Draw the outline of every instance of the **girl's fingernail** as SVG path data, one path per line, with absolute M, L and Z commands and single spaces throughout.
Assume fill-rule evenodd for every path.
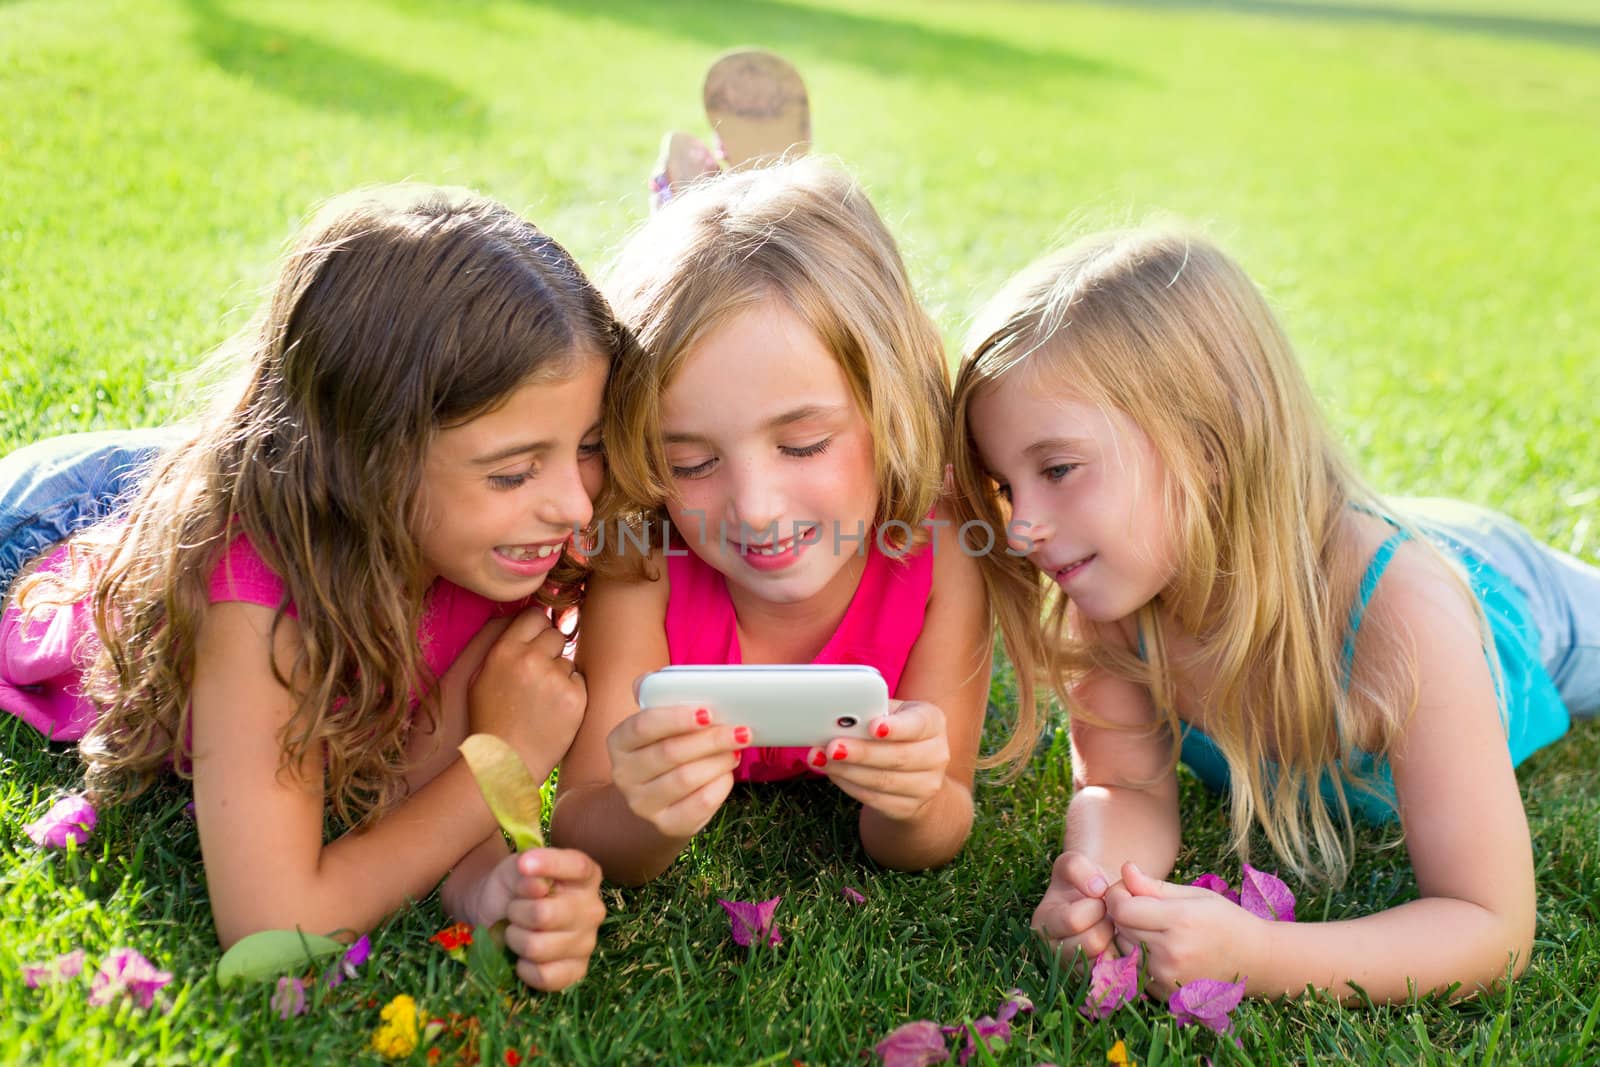
M 709 710 L 705 708 L 696 709 L 695 716 L 695 720 L 698 725 L 703 726 L 709 725 L 711 721 L 711 716 Z
M 827 756 L 820 750 L 815 750 L 810 757 L 810 762 L 813 767 L 820 768 L 824 767 L 827 762 Z
M 751 734 L 749 728 L 744 726 L 735 727 L 733 734 L 735 742 L 740 745 L 748 745 L 751 738 Z
M 880 721 L 874 725 L 873 732 L 876 738 L 882 739 L 887 738 L 889 731 L 888 723 Z
M 1108 886 L 1108 884 L 1102 876 L 1096 875 L 1091 880 L 1089 884 L 1089 889 L 1091 894 L 1098 895 L 1104 893 Z
M 830 758 L 834 760 L 844 760 L 847 755 L 847 750 L 845 744 L 839 743 L 834 748 L 831 754 Z

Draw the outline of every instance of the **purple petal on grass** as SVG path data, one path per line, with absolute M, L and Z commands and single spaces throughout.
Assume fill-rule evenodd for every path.
M 182 810 L 185 817 L 194 822 L 197 818 L 196 813 L 195 803 L 191 800 L 185 804 Z
M 58 848 L 66 846 L 69 842 L 80 845 L 87 840 L 97 823 L 97 811 L 85 796 L 74 794 L 59 798 L 39 820 L 24 826 L 24 832 L 37 846 Z
M 1030 999 L 1019 989 L 1012 989 L 1008 994 L 1008 998 L 998 1011 L 997 1015 L 1000 1022 L 1008 1022 L 1019 1013 L 1030 1013 L 1034 1010 L 1034 1006 Z
M 1137 999 L 1140 950 L 1136 949 L 1126 956 L 1111 957 L 1102 952 L 1092 967 L 1090 988 L 1085 1001 L 1079 1008 L 1080 1013 L 1089 1019 L 1098 1021 L 1107 1018 L 1123 1005 Z
M 89 1003 L 93 1005 L 106 1005 L 124 994 L 134 997 L 144 1009 L 151 1006 L 156 991 L 168 984 L 174 976 L 170 973 L 159 970 L 136 950 L 129 948 L 119 948 L 111 951 L 101 965 L 92 982 Z
M 855 905 L 862 905 L 865 901 L 865 896 L 858 890 L 849 886 L 841 888 L 841 896 L 848 902 Z
M 983 1016 L 969 1025 L 942 1028 L 945 1032 L 958 1031 L 964 1033 L 964 1041 L 958 1057 L 958 1063 L 964 1067 L 977 1051 L 977 1045 L 980 1041 L 991 1054 L 1003 1051 L 1009 1043 L 1011 1036 L 1010 1022 L 999 1021 L 990 1016 Z
M 1243 865 L 1239 904 L 1251 913 L 1265 919 L 1289 922 L 1294 922 L 1295 897 L 1284 882 L 1272 874 L 1258 870 L 1247 863 Z
M 308 1010 L 305 986 L 300 978 L 284 976 L 278 979 L 276 990 L 269 1004 L 277 1012 L 281 1020 L 286 1020 L 292 1016 L 304 1015 Z
M 741 946 L 750 947 L 758 940 L 765 945 L 774 946 L 782 943 L 782 937 L 776 928 L 774 913 L 781 900 L 780 896 L 759 903 L 730 901 L 719 898 L 719 902 L 728 914 L 731 921 L 731 935 L 734 941 Z
M 1226 1033 L 1231 1027 L 1230 1012 L 1240 1004 L 1245 990 L 1245 979 L 1232 983 L 1209 979 L 1197 979 L 1182 986 L 1171 995 L 1168 1002 L 1169 1009 L 1178 1020 L 1179 1028 L 1193 1023 L 1200 1024 L 1218 1033 Z
M 364 934 L 344 952 L 339 963 L 329 969 L 325 977 L 327 988 L 336 988 L 346 980 L 355 978 L 359 967 L 366 963 L 371 953 L 370 938 Z
M 949 1053 L 944 1036 L 938 1024 L 928 1020 L 919 1020 L 904 1024 L 890 1033 L 875 1046 L 875 1052 L 880 1057 L 883 1067 L 923 1067 L 949 1060 Z
M 1213 891 L 1236 903 L 1240 903 L 1240 894 L 1232 890 L 1227 881 L 1217 874 L 1208 872 L 1193 880 L 1188 884 Z
M 85 960 L 85 952 L 81 949 L 76 949 L 44 964 L 25 964 L 22 969 L 26 986 L 30 988 L 56 984 L 65 980 L 76 977 L 81 973 Z

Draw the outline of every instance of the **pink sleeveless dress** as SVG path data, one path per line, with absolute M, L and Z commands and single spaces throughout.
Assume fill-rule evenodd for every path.
M 838 627 L 812 662 L 818 664 L 852 664 L 873 666 L 884 676 L 890 695 L 895 697 L 909 653 L 921 633 L 932 583 L 933 553 L 930 542 L 899 559 L 882 554 L 868 537 L 866 564 L 857 588 Z M 722 665 L 743 663 L 735 613 L 724 576 L 691 552 L 666 556 L 670 587 L 665 624 L 671 665 Z M 815 773 L 806 763 L 807 748 L 746 748 L 734 778 L 743 781 L 774 781 Z
M 96 654 L 98 644 L 89 603 L 83 602 L 42 611 L 38 618 L 25 622 L 14 604 L 7 603 L 0 617 L 0 709 L 17 715 L 53 741 L 79 741 L 95 720 L 96 708 L 80 689 L 84 673 Z M 515 614 L 527 603 L 499 604 L 440 578 L 429 591 L 418 634 L 427 668 L 440 677 L 490 618 Z M 230 544 L 209 579 L 210 603 L 234 601 L 276 608 L 284 596 L 286 585 L 261 557 L 247 536 L 240 535 Z M 69 546 L 61 545 L 40 567 L 56 571 L 70 565 Z M 293 603 L 286 609 L 291 618 L 296 615 Z

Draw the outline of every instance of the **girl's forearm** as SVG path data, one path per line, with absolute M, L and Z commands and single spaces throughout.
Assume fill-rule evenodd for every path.
M 1434 897 L 1414 901 L 1359 919 L 1317 923 L 1269 923 L 1254 959 L 1246 960 L 1247 993 L 1271 997 L 1303 994 L 1308 986 L 1326 990 L 1344 1000 L 1360 1000 L 1357 986 L 1377 1004 L 1443 990 L 1459 982 L 1455 996 L 1468 996 L 1526 968 L 1532 945 L 1534 920 L 1531 914 L 1520 920 L 1496 913 L 1480 905 L 1458 899 Z
M 691 838 L 671 838 L 662 834 L 650 823 L 634 814 L 618 789 L 610 783 L 577 788 L 558 797 L 551 819 L 551 840 L 557 847 L 577 849 L 587 853 L 600 865 L 607 880 L 624 885 L 641 885 L 660 875 L 682 851 Z
M 298 865 L 280 856 L 261 856 L 258 863 L 276 868 L 269 877 L 213 878 L 212 910 L 220 942 L 226 947 L 250 933 L 268 929 L 299 929 L 321 934 L 339 930 L 368 931 L 410 900 L 423 899 L 465 854 L 492 833 L 497 825 L 463 761 L 458 760 L 367 830 L 349 832 L 318 850 L 315 861 L 296 871 Z
M 1171 870 L 1179 850 L 1181 833 L 1175 797 L 1148 791 L 1110 786 L 1085 786 L 1074 794 L 1067 812 L 1063 851 L 1079 851 L 1097 864 L 1112 884 L 1119 880 L 1121 864 L 1131 860 L 1150 876 L 1164 879 Z
M 865 849 L 876 862 L 888 868 L 909 871 L 922 870 L 941 865 L 954 858 L 962 849 L 970 833 L 973 817 L 973 795 L 967 786 L 947 778 L 939 792 L 915 815 L 905 820 L 894 820 L 869 807 L 863 807 L 859 821 L 860 838 Z
M 512 851 L 498 830 L 470 851 L 451 871 L 440 891 L 441 902 L 446 913 L 454 919 L 474 925 L 490 925 L 480 905 L 480 897 L 488 879 L 498 865 Z

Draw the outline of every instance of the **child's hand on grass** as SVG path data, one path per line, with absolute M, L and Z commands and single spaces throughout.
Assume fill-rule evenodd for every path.
M 576 850 L 540 848 L 509 856 L 496 867 L 485 884 L 480 899 L 485 924 L 507 919 L 506 944 L 517 957 L 516 974 L 529 987 L 548 992 L 563 990 L 585 977 L 596 942 L 598 928 L 606 914 L 599 892 L 601 869 L 587 854 Z
M 1080 949 L 1086 961 L 1091 963 L 1102 954 L 1120 955 L 1114 924 L 1107 912 L 1106 898 L 1113 888 L 1098 865 L 1081 852 L 1067 851 L 1058 857 L 1053 866 L 1050 884 L 1034 913 L 1032 927 L 1059 955 L 1064 962 L 1072 963 Z
M 1105 909 L 1115 928 L 1115 941 L 1122 954 L 1142 946 L 1150 991 L 1164 998 L 1181 985 L 1200 978 L 1236 981 L 1247 976 L 1261 939 L 1267 934 L 1268 923 L 1218 893 L 1202 887 L 1175 884 L 1150 877 L 1132 863 L 1123 864 L 1122 881 L 1105 892 Z
M 915 817 L 943 788 L 950 759 L 945 716 L 937 705 L 923 701 L 893 702 L 889 713 L 868 723 L 871 739 L 838 738 L 808 752 L 809 765 L 824 772 L 842 791 L 889 819 L 902 821 Z

